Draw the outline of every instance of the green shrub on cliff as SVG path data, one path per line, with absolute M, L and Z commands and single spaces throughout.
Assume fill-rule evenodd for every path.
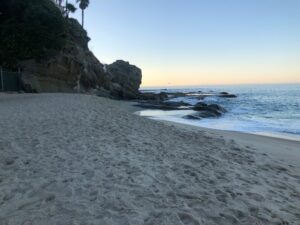
M 66 22 L 59 8 L 50 0 L 0 0 L 0 65 L 4 65 L 10 67 L 14 66 L 19 60 L 34 59 L 38 59 L 53 55 L 62 48 L 65 42 L 65 38 Z

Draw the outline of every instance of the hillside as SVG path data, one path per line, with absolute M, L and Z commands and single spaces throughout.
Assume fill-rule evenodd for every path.
M 131 65 L 127 62 L 119 60 L 111 65 L 108 65 L 106 69 L 88 48 L 88 43 L 90 39 L 87 33 L 75 19 L 68 18 L 55 3 L 50 0 L 5 0 L 0 2 L 0 64 L 6 68 L 13 69 L 20 67 L 23 73 L 22 79 L 23 87 L 26 92 L 75 92 L 73 91 L 88 92 L 93 91 L 102 95 L 128 99 L 135 98 L 139 95 L 138 89 L 141 82 L 142 74 L 141 70 L 135 66 Z

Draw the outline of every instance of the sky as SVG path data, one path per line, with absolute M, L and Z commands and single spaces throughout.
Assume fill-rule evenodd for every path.
M 111 0 L 107 1 L 95 0 L 90 0 L 90 5 L 85 14 L 85 27 L 91 40 L 89 46 L 99 60 L 103 63 L 111 63 L 118 59 L 122 59 L 140 67 L 143 72 L 142 86 L 163 86 L 206 85 L 269 83 L 300 83 L 300 0 Z M 81 13 L 79 9 L 73 16 L 81 22 Z

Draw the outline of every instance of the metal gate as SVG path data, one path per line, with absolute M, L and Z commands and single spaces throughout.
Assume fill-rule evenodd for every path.
M 13 71 L 5 70 L 4 68 L 0 67 L 0 91 L 4 92 L 15 91 L 20 91 L 21 89 L 21 74 L 20 70 L 18 71 Z

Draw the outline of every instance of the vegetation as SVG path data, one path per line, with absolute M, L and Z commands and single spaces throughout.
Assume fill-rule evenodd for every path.
M 66 6 L 62 6 L 62 0 L 53 1 L 51 0 L 0 0 L 0 65 L 8 67 L 15 67 L 19 61 L 30 59 L 34 59 L 39 60 L 46 57 L 51 57 L 61 50 L 66 43 L 68 31 L 70 32 L 70 26 L 74 28 L 74 21 L 68 18 L 69 13 L 75 12 L 76 7 L 66 1 Z
M 89 0 L 77 0 L 78 3 L 79 1 L 79 6 L 82 11 L 82 27 L 84 27 L 84 13 L 85 9 L 89 6 Z
M 73 13 L 77 10 L 75 6 L 74 5 L 70 3 L 66 3 L 65 9 L 65 13 L 67 18 L 69 17 L 69 14 L 70 12 Z
M 79 36 L 84 37 L 82 45 L 87 43 L 89 40 L 84 30 L 76 25 L 76 20 L 72 19 L 68 19 L 69 13 L 75 12 L 76 8 L 75 6 L 67 1 L 57 0 L 0 0 L 0 65 L 8 67 L 15 67 L 19 61 L 30 59 L 34 59 L 38 60 L 55 55 L 63 48 L 68 40 L 68 35 L 74 27 Z M 89 4 L 89 0 L 77 0 L 82 11 L 82 26 L 84 23 L 84 11 Z
M 0 0 L 0 7 L 1 11 L 0 16 L 0 65 L 4 65 L 8 66 L 16 64 L 17 61 L 35 58 L 37 59 L 47 55 L 47 56 L 56 52 L 61 49 L 64 44 L 65 25 L 66 25 L 65 21 L 60 10 L 52 1 L 46 0 Z

